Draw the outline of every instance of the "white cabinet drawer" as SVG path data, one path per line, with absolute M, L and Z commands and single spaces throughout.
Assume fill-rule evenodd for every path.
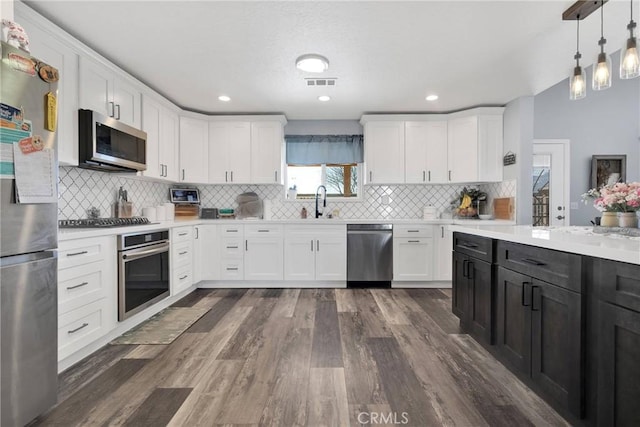
M 275 225 L 245 225 L 244 229 L 245 237 L 258 237 L 281 236 L 283 233 L 284 228 L 283 225 L 273 224 Z
M 190 240 L 186 242 L 176 243 L 172 244 L 172 264 L 174 268 L 186 265 L 192 265 L 193 249 L 193 244 Z
M 220 276 L 221 280 L 243 280 L 244 276 L 244 267 L 242 259 L 222 259 L 221 264 Z
M 221 258 L 232 258 L 243 257 L 244 245 L 245 244 L 243 239 L 233 238 L 227 238 L 223 237 L 221 240 Z
M 184 227 L 178 227 L 172 229 L 171 240 L 174 243 L 178 243 L 187 241 L 191 241 L 193 237 L 193 228 L 189 226 Z
M 63 314 L 97 300 L 104 298 L 107 294 L 107 289 L 108 285 L 116 295 L 115 283 L 107 283 L 106 279 L 107 273 L 104 268 L 104 262 L 97 262 L 66 269 L 60 271 L 58 275 L 58 313 Z
M 86 239 L 82 239 L 60 242 L 58 253 L 58 270 L 86 264 L 98 261 L 104 258 L 106 252 L 111 245 L 108 244 L 111 239 L 115 239 L 115 235 L 110 237 Z M 112 250 L 115 252 L 115 248 L 109 248 Z
M 101 299 L 59 316 L 58 321 L 58 361 L 63 359 L 103 336 L 113 327 L 109 310 L 115 310 L 114 306 L 109 308 L 107 303 L 110 299 Z
M 220 226 L 220 236 L 224 237 L 227 236 L 236 236 L 240 238 L 243 238 L 244 232 L 243 226 L 239 224 L 240 225 L 224 225 Z
M 406 225 L 394 225 L 393 233 L 394 237 L 432 237 L 433 229 L 431 225 L 421 225 L 423 224 L 415 225 Z
M 190 287 L 193 283 L 191 264 L 183 267 L 178 268 L 174 271 L 172 287 L 172 296 Z
M 319 225 L 315 224 L 291 225 L 287 225 L 283 228 L 286 236 L 298 236 L 311 234 L 315 236 L 320 235 L 325 236 L 330 234 L 334 237 L 346 236 L 346 225 Z

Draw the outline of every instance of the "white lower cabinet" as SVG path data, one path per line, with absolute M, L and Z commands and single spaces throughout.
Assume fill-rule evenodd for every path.
M 246 225 L 244 228 L 245 241 L 244 264 L 244 280 L 283 280 L 283 225 Z
M 342 225 L 286 225 L 285 229 L 284 248 L 284 279 L 288 281 L 311 281 L 315 280 L 322 281 L 346 281 L 346 226 Z
M 244 226 L 239 224 L 237 225 L 221 225 L 219 228 L 218 240 L 219 244 L 220 261 L 219 280 L 244 280 Z
M 171 295 L 175 295 L 189 288 L 194 283 L 193 274 L 193 230 L 191 226 L 184 226 L 171 229 L 171 252 L 170 256 L 171 276 L 170 285 Z
M 214 224 L 204 224 L 193 227 L 194 238 L 193 279 L 194 283 L 205 281 L 218 280 L 220 276 L 220 271 L 218 231 L 218 226 Z
M 107 236 L 95 238 L 60 241 L 58 253 L 59 260 L 58 267 L 58 360 L 61 360 L 97 340 L 117 325 L 117 287 L 116 236 Z
M 393 281 L 430 281 L 433 277 L 433 248 L 432 225 L 415 224 L 417 225 L 398 225 L 394 226 L 393 248 Z
M 440 281 L 448 281 L 452 280 L 452 260 L 453 238 L 453 234 L 448 225 L 433 225 L 434 257 L 434 273 L 433 280 Z

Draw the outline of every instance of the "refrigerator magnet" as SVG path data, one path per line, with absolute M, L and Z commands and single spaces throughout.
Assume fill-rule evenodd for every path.
M 57 98 L 52 92 L 48 92 L 45 96 L 45 119 L 44 128 L 49 131 L 55 132 L 56 128 L 57 120 Z
M 37 67 L 38 74 L 40 78 L 44 81 L 48 83 L 53 83 L 59 81 L 59 74 L 57 69 L 47 64 L 42 62 L 38 62 Z
M 36 76 L 35 63 L 31 58 L 16 54 L 17 53 L 8 53 L 8 60 L 11 67 L 16 70 L 23 72 L 32 76 Z

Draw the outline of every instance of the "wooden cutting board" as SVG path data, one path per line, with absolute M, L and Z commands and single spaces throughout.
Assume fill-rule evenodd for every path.
M 493 202 L 494 218 L 496 219 L 509 220 L 513 220 L 514 212 L 514 198 L 496 198 Z

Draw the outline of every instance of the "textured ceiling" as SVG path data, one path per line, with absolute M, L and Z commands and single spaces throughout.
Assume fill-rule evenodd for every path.
M 49 1 L 26 1 L 26 3 L 99 52 L 183 108 L 210 113 L 285 113 L 289 119 L 356 119 L 366 112 L 422 112 L 452 111 L 479 105 L 502 105 L 519 96 L 535 94 L 566 78 L 573 65 L 572 58 L 575 51 L 575 22 L 562 22 L 561 14 L 573 1 L 362 1 L 258 1 Z M 605 35 L 608 40 L 608 53 L 621 48 L 629 18 L 629 1 L 611 0 L 605 7 Z M 320 53 L 330 59 L 330 69 L 322 76 L 339 78 L 334 88 L 307 87 L 303 78 L 317 75 L 300 72 L 294 66 L 295 58 L 304 53 Z M 586 66 L 594 62 L 599 36 L 599 16 L 596 12 L 582 24 L 582 49 Z M 433 103 L 425 102 L 428 93 L 437 93 L 441 98 Z M 216 99 L 219 94 L 229 95 L 233 101 L 224 104 Z M 331 102 L 321 103 L 316 98 L 325 94 L 332 96 Z

